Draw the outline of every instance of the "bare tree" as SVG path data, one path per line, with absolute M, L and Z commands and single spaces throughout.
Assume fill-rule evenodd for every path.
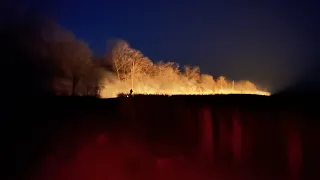
M 165 72 L 169 69 L 173 71 L 174 72 L 178 73 L 179 71 L 179 65 L 177 63 L 173 62 L 165 62 L 159 61 L 161 62 L 156 63 L 155 66 L 158 72 L 156 72 L 160 75 L 164 75 L 166 74 Z
M 108 42 L 108 48 L 106 55 L 106 63 L 108 63 L 112 64 L 112 66 L 117 75 L 119 81 L 124 79 L 123 75 L 125 72 L 125 67 L 129 65 L 129 58 L 128 54 L 130 50 L 129 48 L 129 44 L 126 41 L 118 39 L 113 39 Z
M 168 81 L 178 81 L 176 80 L 180 79 L 180 74 L 179 65 L 177 63 L 173 62 L 158 62 L 160 63 L 156 63 L 154 66 L 156 69 L 156 73 L 157 79 L 166 79 Z
M 91 62 L 92 55 L 91 51 L 85 42 L 78 40 L 73 40 L 68 41 L 64 42 L 64 41 L 53 42 L 52 47 L 55 55 L 55 59 L 61 72 L 60 76 L 60 80 L 69 82 L 70 92 L 71 95 L 77 95 L 76 89 L 78 85 L 81 80 L 86 74 L 88 70 L 92 65 L 92 60 Z
M 135 78 L 142 78 L 146 76 L 150 75 L 150 74 L 149 70 L 152 69 L 153 63 L 148 58 L 144 56 L 138 51 L 132 53 L 136 54 L 129 60 L 132 62 L 132 67 L 131 76 Z
M 134 79 L 140 79 L 149 74 L 149 68 L 151 68 L 153 64 L 152 62 L 139 51 L 130 47 L 129 44 L 122 40 L 119 40 L 115 42 L 112 42 L 112 49 L 108 52 L 109 57 L 111 53 L 111 57 L 114 70 L 116 73 L 119 81 L 125 80 L 125 81 L 130 79 L 131 81 L 132 87 L 133 89 Z
M 81 79 L 85 77 L 86 73 L 90 67 L 92 62 L 91 61 L 92 54 L 91 51 L 85 43 L 81 41 L 76 41 L 67 49 L 69 49 L 69 53 L 70 57 L 64 61 L 63 66 L 64 64 L 65 72 L 66 76 L 71 79 L 72 85 L 72 95 L 76 95 L 76 88 Z

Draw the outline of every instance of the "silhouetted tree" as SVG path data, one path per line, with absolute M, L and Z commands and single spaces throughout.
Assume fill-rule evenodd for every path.
M 11 13 L 7 21 L 1 21 L 0 37 L 2 46 L 2 52 L 1 67 L 4 68 L 1 75 L 3 87 L 7 87 L 1 89 L 3 93 L 17 96 L 20 95 L 38 95 L 50 93 L 49 83 L 54 72 L 52 69 L 52 63 L 44 53 L 46 46 L 44 39 L 41 36 L 41 29 L 44 25 L 45 20 L 39 16 L 29 13 L 19 14 Z
M 105 70 L 98 66 L 94 65 L 92 65 L 92 66 L 88 68 L 80 82 L 80 91 L 82 95 L 91 96 L 99 96 L 100 92 L 104 86 L 103 80 L 106 75 L 105 74 Z
M 92 59 L 92 53 L 88 46 L 85 42 L 76 39 L 72 32 L 65 30 L 53 21 L 27 13 L 22 15 L 13 13 L 9 21 L 1 22 L 0 36 L 3 49 L 1 65 L 8 71 L 12 71 L 10 76 L 7 72 L 2 72 L 2 83 L 6 88 L 1 89 L 6 93 L 17 95 L 21 94 L 26 95 L 57 94 L 57 90 L 69 87 L 69 94 L 76 95 L 83 94 L 83 92 L 77 92 L 77 86 L 81 83 L 87 82 L 87 76 L 97 76 L 95 74 L 100 74 L 100 70 L 93 66 Z M 92 73 L 95 69 L 99 72 Z M 101 84 L 96 81 L 95 82 L 100 86 Z
M 62 57 L 61 66 L 62 66 L 65 77 L 70 80 L 71 84 L 71 88 L 72 95 L 76 95 L 76 89 L 81 79 L 85 77 L 87 72 L 90 71 L 91 65 L 91 52 L 87 45 L 83 42 L 77 40 L 70 43 L 64 44 L 65 45 L 61 53 Z
M 108 47 L 107 52 L 105 56 L 104 64 L 111 64 L 112 68 L 116 73 L 119 81 L 123 79 L 122 74 L 124 74 L 124 67 L 129 63 L 127 59 L 125 59 L 129 57 L 125 56 L 127 53 L 128 55 L 129 45 L 126 41 L 119 39 L 112 39 L 108 41 Z
M 127 81 L 131 80 L 132 87 L 133 89 L 135 79 L 142 79 L 148 75 L 149 75 L 149 70 L 153 65 L 152 61 L 141 53 L 141 52 L 135 49 L 131 48 L 127 42 L 122 40 L 115 40 L 117 41 L 112 41 L 110 46 L 111 48 L 107 54 L 107 57 L 112 61 L 112 65 L 113 69 L 116 73 L 119 81 Z
M 180 74 L 179 65 L 177 63 L 173 62 L 159 62 L 154 65 L 155 69 L 155 78 L 160 79 L 162 79 L 166 81 L 171 81 L 176 82 L 179 78 L 180 80 Z

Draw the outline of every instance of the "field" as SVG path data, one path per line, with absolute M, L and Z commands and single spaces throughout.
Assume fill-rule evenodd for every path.
M 317 169 L 320 165 L 320 146 L 318 142 L 320 135 L 320 125 L 315 98 L 303 96 L 268 96 L 240 95 L 190 96 L 149 96 L 137 95 L 132 97 L 123 96 L 112 99 L 99 99 L 88 97 L 57 97 L 14 99 L 4 103 L 2 126 L 4 150 L 2 159 L 6 166 L 5 179 L 23 179 L 29 177 L 33 179 L 85 180 L 120 179 L 219 179 L 223 180 L 236 179 L 319 179 Z

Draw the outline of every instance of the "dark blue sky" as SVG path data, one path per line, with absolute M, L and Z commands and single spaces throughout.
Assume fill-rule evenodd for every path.
M 318 53 L 320 38 L 319 34 L 320 30 L 319 26 L 320 20 L 319 2 L 308 0 L 295 1 L 291 0 L 269 0 L 265 1 L 247 0 L 161 0 L 155 1 L 127 0 L 118 1 L 96 0 L 60 0 L 50 3 L 39 3 L 35 5 L 42 8 L 46 5 L 45 11 L 55 18 L 57 22 L 74 33 L 79 38 L 85 40 L 96 54 L 103 54 L 106 48 L 106 40 L 115 37 L 126 39 L 134 48 L 140 50 L 154 61 L 164 60 L 177 62 L 182 65 L 186 64 L 199 65 L 202 72 L 216 75 L 225 75 L 230 78 L 249 79 L 270 89 L 282 88 L 287 84 L 295 81 L 313 66 Z

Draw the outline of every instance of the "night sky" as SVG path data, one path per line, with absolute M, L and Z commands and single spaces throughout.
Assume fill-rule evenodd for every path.
M 284 88 L 291 83 L 297 82 L 299 78 L 311 77 L 310 68 L 314 67 L 319 55 L 320 30 L 319 26 L 320 22 L 320 2 L 308 0 L 295 1 L 283 0 L 269 0 L 265 1 L 245 0 L 165 0 L 151 1 L 129 0 L 116 1 L 88 0 L 61 0 L 49 2 L 38 2 L 38 0 L 31 0 L 33 3 L 32 7 L 38 9 L 52 17 L 65 28 L 72 31 L 79 38 L 85 40 L 96 54 L 101 55 L 105 52 L 107 40 L 114 37 L 125 39 L 135 48 L 140 50 L 153 61 L 174 61 L 182 65 L 188 64 L 193 65 L 199 65 L 202 73 L 209 73 L 215 76 L 222 75 L 235 79 L 248 79 L 270 90 L 275 91 Z

